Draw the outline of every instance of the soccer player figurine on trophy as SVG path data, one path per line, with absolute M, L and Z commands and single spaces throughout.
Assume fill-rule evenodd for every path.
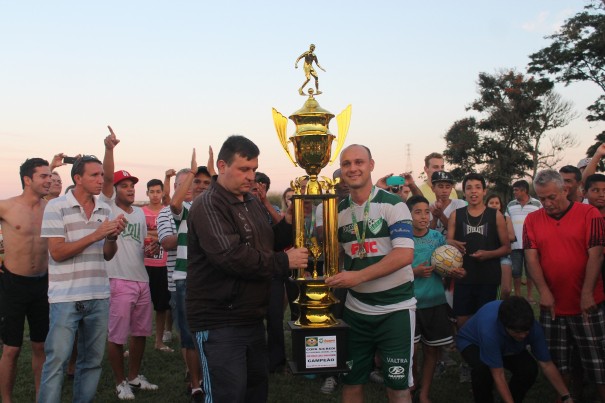
M 319 94 L 317 76 L 312 66 L 313 61 L 323 70 L 313 53 L 315 46 L 311 45 L 310 50 L 302 54 L 295 63 L 304 57 L 306 81 L 299 90 L 300 95 L 312 75 L 315 79 L 316 90 L 308 89 L 308 97 L 303 106 L 289 117 L 296 125 L 295 134 L 287 138 L 287 119 L 273 107 L 272 111 L 275 128 L 282 147 L 292 162 L 306 171 L 307 175 L 295 178 L 290 184 L 295 193 L 292 198 L 293 206 L 294 247 L 307 247 L 313 259 L 313 270 L 310 274 L 301 269 L 297 271 L 295 280 L 299 286 L 299 298 L 295 301 L 300 307 L 300 317 L 289 324 L 292 330 L 294 363 L 289 363 L 294 373 L 311 373 L 346 370 L 345 356 L 346 324 L 334 318 L 329 308 L 338 301 L 323 280 L 338 273 L 338 262 L 339 248 L 337 235 L 338 225 L 337 197 L 335 187 L 339 181 L 319 175 L 322 169 L 337 158 L 344 144 L 349 127 L 352 105 L 347 106 L 336 118 L 338 125 L 338 139 L 329 131 L 329 122 L 335 116 L 320 106 L 314 96 Z M 317 214 L 320 210 L 323 223 L 320 231 L 316 230 Z M 288 143 L 294 146 L 294 159 L 290 153 Z M 336 148 L 332 155 L 332 142 L 336 139 Z M 320 274 L 321 257 L 323 257 L 323 275 Z
M 322 93 L 319 91 L 318 78 L 317 74 L 313 67 L 312 63 L 315 62 L 318 68 L 325 72 L 326 71 L 319 63 L 317 58 L 315 54 L 313 53 L 315 49 L 315 45 L 311 44 L 309 50 L 300 55 L 297 59 L 295 63 L 295 68 L 298 68 L 298 63 L 300 59 L 304 58 L 304 64 L 303 68 L 305 73 L 306 80 L 300 88 L 299 93 L 300 95 L 304 95 L 304 88 L 306 84 L 310 81 L 310 77 L 313 76 L 315 81 L 315 87 L 316 89 L 315 94 L 318 95 Z

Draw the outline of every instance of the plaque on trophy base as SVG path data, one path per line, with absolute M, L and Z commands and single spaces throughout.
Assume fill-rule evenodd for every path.
M 292 344 L 292 360 L 288 364 L 293 374 L 341 373 L 349 371 L 346 361 L 347 325 L 339 319 L 336 324 L 329 327 L 324 327 L 308 328 L 297 325 L 292 321 L 288 322 L 289 329 L 291 330 Z

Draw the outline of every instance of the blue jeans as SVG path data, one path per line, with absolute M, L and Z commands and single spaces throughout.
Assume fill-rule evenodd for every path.
M 194 349 L 195 347 L 193 336 L 189 328 L 187 320 L 185 301 L 186 287 L 186 280 L 175 280 L 176 288 L 176 292 L 171 292 L 171 301 L 174 300 L 175 304 L 172 312 L 174 320 L 179 330 L 181 342 L 181 348 L 190 349 Z
M 55 303 L 50 303 L 50 328 L 45 344 L 46 360 L 43 367 L 38 402 L 43 403 L 51 403 L 60 402 L 63 379 L 63 364 L 69 360 L 72 350 L 76 329 L 78 333 L 78 349 L 73 390 L 73 402 L 93 402 L 102 370 L 101 365 L 104 353 L 108 329 L 109 299 L 99 299 L 75 302 Z

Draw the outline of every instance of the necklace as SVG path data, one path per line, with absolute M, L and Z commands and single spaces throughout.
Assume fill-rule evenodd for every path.
M 486 210 L 487 210 L 487 207 L 485 207 L 482 213 L 479 217 L 479 221 L 477 225 L 472 225 L 469 215 L 468 208 L 466 210 L 466 214 L 467 224 L 472 227 L 480 227 Z
M 359 259 L 363 259 L 367 256 L 367 252 L 365 246 L 366 231 L 369 217 L 369 213 L 370 201 L 375 188 L 373 185 L 370 194 L 364 206 L 363 225 L 360 236 L 358 228 L 358 222 L 355 215 L 354 209 L 355 208 L 351 207 L 351 211 L 353 227 L 353 231 L 355 234 L 358 245 L 358 250 L 357 255 Z M 352 204 L 353 202 L 351 197 L 349 194 L 349 203 Z

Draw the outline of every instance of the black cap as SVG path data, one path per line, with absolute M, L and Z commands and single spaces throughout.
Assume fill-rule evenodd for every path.
M 453 177 L 449 172 L 443 171 L 437 171 L 433 173 L 431 177 L 431 183 L 442 182 L 447 182 L 453 184 L 457 183 L 456 182 Z

